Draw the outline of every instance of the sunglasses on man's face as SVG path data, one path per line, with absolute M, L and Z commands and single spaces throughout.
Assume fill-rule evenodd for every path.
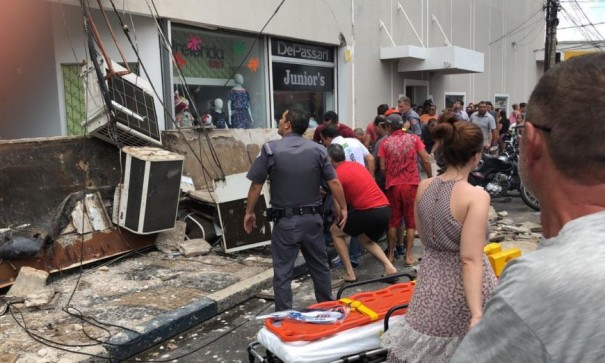
M 547 133 L 550 133 L 552 130 L 552 128 L 535 124 L 530 122 L 535 128 L 543 131 Z M 526 123 L 530 121 L 524 121 L 526 122 L 522 125 L 517 126 L 516 129 L 515 129 L 518 136 L 522 136 L 524 128 L 525 130 L 525 124 Z

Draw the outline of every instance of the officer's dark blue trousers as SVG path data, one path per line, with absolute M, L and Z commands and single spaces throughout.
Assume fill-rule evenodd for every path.
M 306 214 L 280 218 L 274 226 L 272 236 L 272 253 L 274 272 L 273 285 L 275 297 L 275 311 L 292 309 L 292 295 L 291 284 L 295 261 L 300 249 L 301 250 L 314 284 L 316 300 L 320 302 L 332 300 L 330 273 L 324 241 L 323 220 L 319 214 Z

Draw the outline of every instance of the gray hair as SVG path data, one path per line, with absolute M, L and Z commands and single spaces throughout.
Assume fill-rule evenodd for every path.
M 327 151 L 330 158 L 335 162 L 342 162 L 346 159 L 344 150 L 342 146 L 338 144 L 333 143 L 327 147 Z
M 410 98 L 406 96 L 403 96 L 398 99 L 398 103 L 401 102 L 405 103 L 406 104 L 411 105 L 411 101 Z
M 575 57 L 558 64 L 543 75 L 533 91 L 528 102 L 525 119 L 533 125 L 541 127 L 537 132 L 542 132 L 553 163 L 560 172 L 569 178 L 580 179 L 584 177 L 595 183 L 605 181 L 605 128 L 602 123 L 605 118 L 605 53 L 598 53 Z

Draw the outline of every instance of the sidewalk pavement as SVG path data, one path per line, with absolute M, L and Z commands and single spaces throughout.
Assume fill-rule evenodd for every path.
M 10 311 L 0 317 L 0 362 L 69 362 L 122 360 L 163 341 L 240 304 L 272 285 L 273 272 L 269 249 L 265 247 L 229 255 L 213 252 L 209 255 L 189 258 L 155 252 L 128 255 L 93 267 L 85 267 L 81 275 L 78 267 L 60 276 L 52 275 L 47 285 L 55 290 L 55 297 L 49 305 L 38 308 L 28 308 L 21 304 L 12 305 Z M 299 256 L 295 265 L 295 276 L 300 276 L 307 272 L 303 258 Z M 422 254 L 422 246 L 417 238 L 413 252 L 415 258 Z M 31 337 L 17 322 L 28 327 L 30 333 L 39 336 L 38 341 Z M 342 274 L 341 270 L 332 270 L 332 280 Z M 521 241 L 513 241 L 511 247 L 526 243 Z M 87 321 L 79 320 L 74 314 L 81 314 Z M 40 343 L 43 338 L 52 348 Z M 0 312 L 4 309 L 0 299 Z M 96 319 L 100 324 L 95 323 L 90 318 Z M 370 266 L 362 266 L 365 271 Z
M 21 304 L 14 304 L 8 312 L 0 317 L 0 362 L 71 362 L 115 360 L 122 360 L 184 331 L 253 297 L 263 289 L 271 288 L 273 275 L 271 260 L 265 248 L 231 255 L 220 255 L 214 254 L 190 258 L 172 257 L 156 252 L 129 256 L 114 263 L 84 268 L 81 277 L 78 268 L 67 274 L 49 279 L 47 286 L 54 288 L 56 295 L 50 305 L 39 308 L 28 308 Z M 306 273 L 306 265 L 300 256 L 295 263 L 295 277 Z M 24 322 L 30 333 L 38 336 L 57 349 L 51 348 L 35 340 L 16 322 Z M 84 315 L 88 322 L 67 313 Z M 96 324 L 91 318 L 95 319 L 102 324 Z M 97 338 L 98 342 L 86 336 Z

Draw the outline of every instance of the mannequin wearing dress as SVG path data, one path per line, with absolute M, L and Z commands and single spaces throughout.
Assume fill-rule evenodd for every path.
M 249 102 L 250 100 L 249 94 L 243 86 L 244 81 L 242 74 L 236 74 L 234 77 L 235 86 L 229 91 L 227 105 L 229 118 L 232 128 L 242 128 L 247 129 L 253 127 L 253 120 Z
M 193 116 L 189 110 L 189 101 L 184 97 L 179 95 L 177 90 L 174 97 L 175 111 L 175 121 L 177 128 L 184 127 L 189 127 L 193 126 L 194 120 Z
M 219 98 L 218 98 L 214 100 L 214 107 L 210 114 L 212 118 L 212 121 L 214 125 L 217 129 L 222 129 L 229 128 L 227 124 L 226 117 L 225 113 L 222 111 L 223 105 L 223 100 Z

